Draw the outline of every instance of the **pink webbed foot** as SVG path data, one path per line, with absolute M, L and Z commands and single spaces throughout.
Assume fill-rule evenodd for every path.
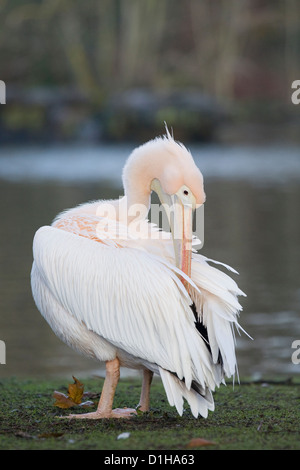
M 130 408 L 118 408 L 113 410 L 104 412 L 103 410 L 102 412 L 98 410 L 94 412 L 87 413 L 81 414 L 71 414 L 65 417 L 61 416 L 60 418 L 75 419 L 92 419 L 94 420 L 99 419 L 122 418 L 130 418 L 137 414 L 137 410 Z

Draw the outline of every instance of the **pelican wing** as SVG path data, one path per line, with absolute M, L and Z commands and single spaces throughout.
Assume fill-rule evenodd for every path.
M 161 258 L 142 250 L 126 247 L 108 246 L 57 228 L 45 226 L 36 231 L 33 245 L 34 263 L 43 281 L 58 303 L 78 321 L 110 343 L 137 358 L 156 365 L 160 370 L 169 371 L 185 382 L 188 391 L 194 381 L 202 390 L 213 389 L 220 383 L 219 368 L 214 364 L 205 342 L 195 327 L 195 318 L 190 307 L 191 301 L 176 273 L 176 268 Z

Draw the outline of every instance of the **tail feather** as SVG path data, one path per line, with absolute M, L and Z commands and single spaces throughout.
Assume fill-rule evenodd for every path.
M 174 375 L 164 369 L 159 368 L 160 375 L 164 386 L 169 403 L 171 406 L 175 406 L 180 416 L 182 416 L 184 399 L 187 401 L 191 409 L 192 414 L 196 418 L 200 415 L 205 418 L 207 418 L 209 410 L 214 411 L 214 400 L 211 391 L 207 388 L 204 395 L 200 394 L 197 389 L 197 385 L 193 381 L 192 388 L 188 390 L 184 382 L 180 380 Z
M 159 371 L 170 405 L 175 407 L 181 416 L 183 412 L 184 399 L 188 402 L 192 413 L 196 418 L 200 415 L 205 418 L 208 416 L 208 411 L 214 411 L 214 402 L 212 393 L 221 383 L 225 383 L 225 377 L 234 377 L 238 375 L 235 350 L 235 329 L 244 331 L 238 323 L 238 317 L 242 308 L 237 299 L 239 295 L 245 295 L 230 276 L 207 263 L 213 261 L 198 254 L 193 254 L 192 273 L 192 283 L 190 287 L 190 297 L 192 302 L 190 309 L 194 316 L 194 331 L 187 328 L 179 321 L 178 328 L 178 335 L 184 337 L 187 348 L 182 350 L 184 358 L 190 355 L 190 361 L 183 361 L 182 377 L 159 367 Z M 228 266 L 223 265 L 232 272 L 237 272 Z M 194 334 L 193 331 L 200 335 L 202 340 Z
M 176 386 L 175 378 L 172 374 L 165 370 L 161 368 L 159 368 L 160 375 L 165 389 L 170 406 L 175 406 L 179 415 L 182 416 L 183 412 L 183 397 L 180 388 Z M 176 378 L 176 379 L 180 384 L 180 380 Z
M 239 288 L 233 279 L 225 273 L 209 265 L 208 261 L 223 265 L 202 256 L 198 254 L 193 256 L 193 262 L 192 277 L 199 291 L 194 290 L 191 294 L 195 304 L 198 318 L 207 329 L 207 335 L 214 365 L 219 362 L 221 355 L 223 371 L 226 377 L 234 376 L 237 370 L 235 347 L 234 325 L 238 331 L 242 329 L 238 322 L 238 317 L 242 308 L 237 299 L 238 296 L 245 295 Z M 232 272 L 236 272 L 227 265 L 224 266 Z

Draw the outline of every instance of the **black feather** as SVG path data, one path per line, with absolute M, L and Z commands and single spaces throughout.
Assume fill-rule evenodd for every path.
M 193 312 L 195 320 L 195 326 L 203 338 L 206 346 L 211 354 L 211 349 L 209 341 L 207 329 L 203 324 L 201 321 L 199 321 L 198 315 L 195 304 L 194 302 L 190 307 Z M 219 352 L 218 359 L 217 363 L 221 365 L 223 364 L 222 356 L 221 355 L 220 350 Z

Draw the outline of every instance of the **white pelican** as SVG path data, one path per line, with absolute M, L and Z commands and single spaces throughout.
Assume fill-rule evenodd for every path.
M 124 196 L 118 200 L 90 202 L 61 213 L 50 226 L 41 227 L 35 234 L 33 245 L 34 259 L 31 276 L 32 292 L 37 307 L 58 337 L 80 353 L 106 363 L 106 376 L 96 412 L 69 416 L 79 418 L 129 417 L 135 410 L 126 408 L 113 410 L 113 400 L 120 373 L 120 366 L 143 370 L 143 382 L 139 406 L 142 411 L 149 410 L 149 394 L 153 373 L 160 374 L 169 403 L 182 415 L 185 398 L 193 415 L 207 417 L 208 411 L 215 409 L 212 393 L 226 378 L 236 374 L 234 325 L 239 330 L 238 317 L 241 308 L 237 296 L 244 295 L 233 279 L 222 271 L 210 265 L 211 261 L 190 247 L 198 242 L 192 234 L 192 211 L 205 201 L 203 178 L 190 153 L 182 144 L 176 142 L 167 130 L 166 136 L 157 138 L 135 149 L 129 157 L 123 171 Z M 156 192 L 169 215 L 171 233 L 160 231 L 147 220 L 152 190 Z M 169 210 L 175 200 L 174 214 Z M 139 216 L 135 218 L 137 207 Z

